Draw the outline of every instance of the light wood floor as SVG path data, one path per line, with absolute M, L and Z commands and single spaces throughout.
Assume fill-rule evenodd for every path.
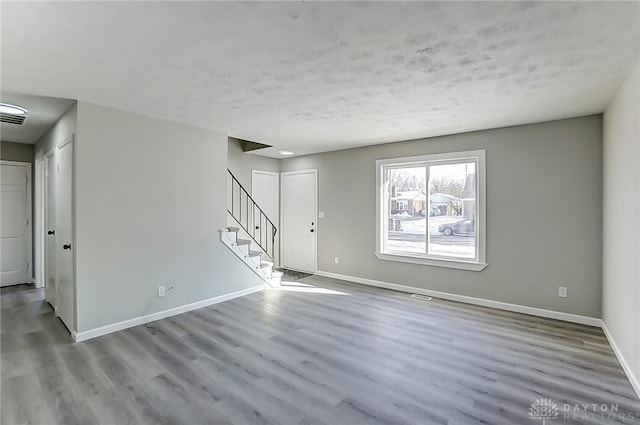
M 616 422 L 597 413 L 557 419 L 546 424 L 609 423 L 640 423 L 640 404 L 600 329 L 439 300 L 415 300 L 406 294 L 309 276 L 282 290 L 270 290 L 73 345 L 65 329 L 42 300 L 42 291 L 25 286 L 2 288 L 1 381 L 1 424 L 336 424 L 542 424 L 528 416 L 532 401 L 546 397 L 559 404 L 618 404 Z

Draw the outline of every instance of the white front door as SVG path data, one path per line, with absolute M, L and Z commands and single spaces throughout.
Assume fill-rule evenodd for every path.
M 317 261 L 316 257 L 317 239 L 317 169 L 281 173 L 282 184 L 281 197 L 281 263 L 284 268 L 306 272 L 315 273 Z
M 70 331 L 75 331 L 75 293 L 74 254 L 75 246 L 73 227 L 73 155 L 74 144 L 72 140 L 58 147 L 56 154 L 57 169 L 55 212 L 56 226 L 55 235 L 58 283 L 57 312 L 62 320 Z
M 56 194 L 55 189 L 55 185 L 57 173 L 56 168 L 54 151 L 46 155 L 45 160 L 44 216 L 45 214 L 44 237 L 44 260 L 45 264 L 44 268 L 45 284 L 45 300 L 49 302 L 55 310 L 57 303 L 57 282 L 56 259 L 56 238 L 55 231 L 56 227 L 55 212 L 55 200 Z
M 0 286 L 32 282 L 31 275 L 31 193 L 30 186 L 31 166 L 27 163 L 4 161 L 0 165 L 1 169 L 0 182 L 0 250 L 1 254 L 0 267 Z

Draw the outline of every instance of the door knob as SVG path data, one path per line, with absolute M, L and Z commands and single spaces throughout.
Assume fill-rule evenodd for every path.
M 63 244 L 62 248 L 65 250 L 70 250 L 71 248 L 71 244 Z
M 310 229 L 310 232 L 314 232 L 314 229 Z
M 55 233 L 55 231 L 54 230 L 50 230 L 46 233 L 49 235 L 54 235 Z

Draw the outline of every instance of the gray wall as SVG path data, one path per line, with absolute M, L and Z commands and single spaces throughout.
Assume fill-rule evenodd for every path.
M 31 164 L 32 176 L 31 180 L 32 182 L 32 207 L 34 204 L 35 188 L 34 184 L 35 168 L 34 163 L 35 165 L 34 145 L 30 144 L 7 142 L 2 141 L 0 144 L 0 160 L 23 162 L 27 162 Z
M 319 221 L 318 240 L 318 269 L 323 271 L 581 315 L 600 317 L 601 310 L 602 118 L 598 115 L 587 117 L 359 148 L 282 160 L 282 171 L 315 168 L 319 169 L 319 210 L 325 211 L 325 218 Z M 376 176 L 375 161 L 379 159 L 486 148 L 487 184 L 487 268 L 481 272 L 467 271 L 378 260 L 375 255 Z M 558 286 L 568 286 L 568 298 L 558 298 Z M 340 256 L 340 265 L 334 264 L 334 256 Z
M 1 141 L 0 144 L 0 159 L 3 160 L 24 162 L 28 162 L 34 165 L 34 145 L 8 142 Z
M 252 170 L 256 170 L 276 172 L 280 172 L 281 160 L 255 154 L 250 152 L 242 152 L 242 142 L 235 138 L 229 137 L 228 142 L 228 167 L 244 187 L 251 193 L 251 188 Z
M 604 206 L 603 229 L 604 234 L 603 293 L 603 321 L 635 376 L 636 388 L 640 396 L 640 121 L 640 63 L 638 63 L 606 110 L 604 116 Z
M 76 152 L 76 242 L 78 331 L 84 331 L 261 285 L 262 281 L 220 242 L 218 230 L 224 227 L 226 218 L 227 135 L 86 103 L 78 102 L 78 130 Z M 156 297 L 156 286 L 175 287 L 163 298 Z

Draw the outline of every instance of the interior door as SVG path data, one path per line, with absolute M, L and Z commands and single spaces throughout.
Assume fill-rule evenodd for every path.
M 44 204 L 45 224 L 44 228 L 45 238 L 44 260 L 45 264 L 44 268 L 45 282 L 45 300 L 49 302 L 55 310 L 57 305 L 57 287 L 56 254 L 56 239 L 55 230 L 56 226 L 55 215 L 55 200 L 56 194 L 55 189 L 56 177 L 57 175 L 54 151 L 45 156 L 45 173 Z
M 75 330 L 75 287 L 74 264 L 74 255 L 75 245 L 73 227 L 74 202 L 73 183 L 73 155 L 74 144 L 72 139 L 65 144 L 59 146 L 56 153 L 57 173 L 55 188 L 56 197 L 55 206 L 55 217 L 56 223 L 55 236 L 58 285 L 57 302 L 57 313 L 70 331 Z
M 31 219 L 30 163 L 15 163 L 6 161 L 0 164 L 0 250 L 2 254 L 0 258 L 0 286 L 24 283 L 31 283 Z
M 281 197 L 281 254 L 281 263 L 284 268 L 306 272 L 315 273 L 317 266 L 316 252 L 317 248 L 317 169 L 281 173 L 282 184 Z
M 252 184 L 251 188 L 252 192 L 251 196 L 258 205 L 273 223 L 278 227 L 279 217 L 279 174 L 277 173 L 265 171 L 253 170 L 252 175 Z
M 252 172 L 251 195 L 258 206 L 279 232 L 279 174 L 267 171 L 253 170 Z M 261 240 L 264 246 L 271 248 L 273 243 L 274 263 L 279 264 L 278 251 L 278 241 L 280 236 L 277 232 L 274 242 L 272 235 L 272 229 L 265 218 L 260 217 L 260 211 L 255 211 L 255 227 L 258 227 L 257 231 L 257 240 Z M 265 246 L 264 242 L 268 243 Z

